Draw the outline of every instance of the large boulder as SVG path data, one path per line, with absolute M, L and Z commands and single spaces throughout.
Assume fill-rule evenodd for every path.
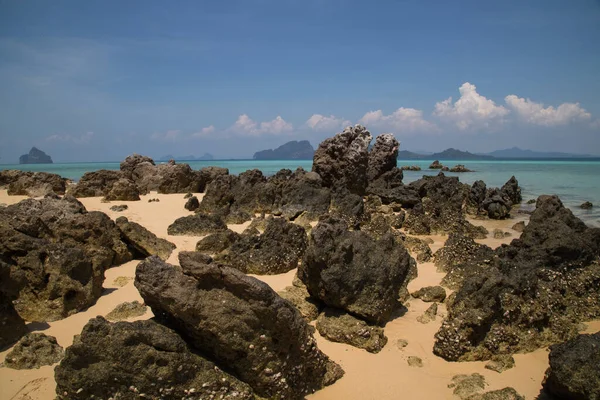
M 342 220 L 331 217 L 323 220 L 312 230 L 308 248 L 298 272 L 299 279 L 306 285 L 311 296 L 320 300 L 329 306 L 345 310 L 370 322 L 383 324 L 388 320 L 398 303 L 398 294 L 401 288 L 407 286 L 411 259 L 403 245 L 397 242 L 391 234 L 384 235 L 381 239 L 376 240 L 365 232 L 357 231 L 350 231 Z
M 397 166 L 397 160 L 399 147 L 399 143 L 395 138 L 393 134 L 388 133 L 377 136 L 374 145 L 370 151 L 368 157 L 368 164 L 367 175 L 368 183 L 376 179 L 386 172 Z
M 18 340 L 20 338 L 28 332 L 27 328 L 24 321 L 15 310 L 11 300 L 0 290 L 0 350 L 2 350 Z
M 182 263 L 180 270 L 153 256 L 138 264 L 135 285 L 156 316 L 186 337 L 194 348 L 214 359 L 249 385 L 262 397 L 299 399 L 337 380 L 342 374 L 341 368 L 331 361 L 318 349 L 310 327 L 295 308 L 276 294 L 268 285 L 237 270 L 212 264 L 195 265 L 193 261 Z
M 31 369 L 38 368 L 45 365 L 51 365 L 58 362 L 63 358 L 64 350 L 57 342 L 55 337 L 46 335 L 42 333 L 33 332 L 23 336 L 6 356 L 5 363 L 6 367 L 14 369 Z
M 395 167 L 383 173 L 376 179 L 370 180 L 367 190 L 367 194 L 379 196 L 383 204 L 397 203 L 406 208 L 411 208 L 420 203 L 421 201 L 419 194 L 415 189 L 402 183 L 403 175 L 402 170 Z
M 201 192 L 205 185 L 201 181 L 201 175 L 199 171 L 195 171 L 187 164 L 177 164 L 174 162 L 170 162 L 166 164 L 161 164 L 156 167 L 156 172 L 159 177 L 159 183 L 157 189 L 159 193 L 169 194 L 176 193 L 196 193 Z
M 219 215 L 198 213 L 200 214 L 191 215 L 178 218 L 168 227 L 168 235 L 188 235 L 197 236 L 204 235 L 228 229 L 223 220 Z
M 128 179 L 123 178 L 116 181 L 105 196 L 105 200 L 112 201 L 140 201 L 140 193 L 138 188 L 136 184 L 132 181 Z
M 551 346 L 549 357 L 550 365 L 546 373 L 544 384 L 544 391 L 554 399 L 577 400 L 581 399 L 600 400 L 600 332 L 593 334 L 583 334 L 563 343 Z
M 123 240 L 139 255 L 143 258 L 153 255 L 157 255 L 163 260 L 167 260 L 176 246 L 165 239 L 158 237 L 141 225 L 135 222 L 130 222 L 127 218 L 122 216 L 116 219 L 116 224 L 121 233 Z
M 355 347 L 363 349 L 371 353 L 378 353 L 384 347 L 388 340 L 384 333 L 384 329 L 378 326 L 370 325 L 363 321 L 343 311 L 337 309 L 326 307 L 319 316 L 316 322 L 316 327 L 320 334 L 327 339 L 336 342 L 348 344 Z
M 346 128 L 343 132 L 336 135 L 323 141 L 315 152 L 313 160 L 312 170 L 320 175 L 323 180 L 324 186 L 332 188 L 344 188 L 355 194 L 364 195 L 368 183 L 367 174 L 369 159 L 368 147 L 372 139 L 370 132 L 360 125 Z
M 69 194 L 77 198 L 106 196 L 110 191 L 115 183 L 121 179 L 125 178 L 123 171 L 113 170 L 107 170 L 101 169 L 101 170 L 90 172 L 86 172 L 74 186 L 69 189 Z
M 588 227 L 565 208 L 556 196 L 539 196 L 537 207 L 520 238 L 496 249 L 488 265 L 478 256 L 466 265 L 467 272 L 462 283 L 448 305 L 448 314 L 436 336 L 434 353 L 449 360 L 479 360 L 488 359 L 495 355 L 529 351 L 572 338 L 577 334 L 578 323 L 600 317 L 600 229 Z M 490 254 L 488 249 L 479 249 L 480 254 Z
M 319 174 L 312 172 L 308 172 L 301 168 L 299 168 L 291 174 L 289 170 L 282 170 L 268 180 L 268 187 L 272 187 L 276 197 L 274 209 L 279 210 L 284 218 L 291 220 L 304 213 L 304 217 L 315 220 L 320 216 L 327 213 L 331 198 L 331 191 L 327 188 L 323 186 L 323 182 Z
M 55 174 L 44 172 L 38 172 L 20 171 L 13 173 L 3 171 L 4 175 L 2 179 L 8 187 L 7 192 L 8 195 L 18 195 L 34 197 L 40 197 L 50 193 L 61 194 L 65 194 L 67 179 Z
M 217 398 L 256 399 L 251 388 L 197 353 L 191 351 L 182 338 L 170 329 L 151 320 L 142 321 L 109 323 L 101 317 L 96 317 L 87 323 L 73 345 L 67 348 L 64 359 L 55 369 L 56 391 L 58 399 L 70 399 L 81 400 L 94 398 L 105 399 L 137 399 L 141 397 L 154 398 L 181 398 L 192 399 Z
M 228 248 L 235 242 L 240 239 L 240 234 L 237 233 L 229 229 L 217 232 L 209 235 L 197 242 L 196 247 L 196 251 L 201 252 L 212 254 L 216 254 Z

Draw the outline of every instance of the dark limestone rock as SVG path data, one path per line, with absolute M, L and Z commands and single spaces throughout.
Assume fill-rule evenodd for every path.
M 461 164 L 459 164 L 449 169 L 449 172 L 460 173 L 470 172 L 474 172 L 474 171 L 467 168 L 463 165 Z
M 431 260 L 433 255 L 431 249 L 427 243 L 421 239 L 414 237 L 410 236 L 406 236 L 403 240 L 405 247 L 412 253 L 416 255 L 415 259 L 419 262 L 427 262 Z
M 127 218 L 122 216 L 116 219 L 116 224 L 121 233 L 123 240 L 137 253 L 143 257 L 154 255 L 159 256 L 162 260 L 167 260 L 176 247 L 175 244 L 157 236 L 138 223 L 129 221 Z
M 507 387 L 502 389 L 490 391 L 483 393 L 477 393 L 470 396 L 465 399 L 467 400 L 525 400 L 525 397 L 520 395 L 513 387 Z
M 262 397 L 298 399 L 336 381 L 343 373 L 340 367 L 318 350 L 310 327 L 295 307 L 277 295 L 268 285 L 237 270 L 212 264 L 204 265 L 181 263 L 182 271 L 151 256 L 137 266 L 135 284 L 145 301 L 151 308 L 156 317 L 173 327 L 184 336 L 193 347 L 213 358 L 248 384 Z
M 487 216 L 491 219 L 507 219 L 510 215 L 511 208 L 513 204 L 508 198 L 504 197 L 497 187 L 496 189 L 489 189 L 486 195 L 486 197 L 481 206 L 484 211 L 487 212 Z
M 229 229 L 226 230 L 219 232 L 214 233 L 209 235 L 197 242 L 196 247 L 196 251 L 208 253 L 212 254 L 216 254 L 228 248 L 241 237 L 239 234 Z
M 333 192 L 331 200 L 331 204 L 329 210 L 329 214 L 344 221 L 350 227 L 356 228 L 366 219 L 364 202 L 362 197 L 356 194 L 351 193 L 344 189 Z
M 367 174 L 369 159 L 368 147 L 372 139 L 370 132 L 360 125 L 346 128 L 343 132 L 336 135 L 323 141 L 315 152 L 313 160 L 312 171 L 318 173 L 323 180 L 324 186 L 331 188 L 347 189 L 352 193 L 360 195 L 364 195 L 368 183 Z
M 435 320 L 436 318 L 438 307 L 437 303 L 432 303 L 427 309 L 421 316 L 417 317 L 417 321 L 423 324 L 426 324 L 430 322 Z
M 110 207 L 110 210 L 116 212 L 122 212 L 128 209 L 128 205 L 124 204 L 120 204 L 122 205 L 115 205 Z
M 80 198 L 107 196 L 115 182 L 125 178 L 123 171 L 101 169 L 101 170 L 84 173 L 76 185 L 72 186 L 68 191 L 70 195 Z
M 591 202 L 587 201 L 580 205 L 580 208 L 583 209 L 588 210 L 593 208 L 593 204 Z
M 18 173 L 11 174 L 5 171 L 3 180 L 8 184 L 7 195 L 17 195 L 33 197 L 39 197 L 44 196 L 50 193 L 61 194 L 65 194 L 67 180 L 56 174 L 44 172 L 40 172 L 18 171 Z
M 486 363 L 485 368 L 496 372 L 501 373 L 505 371 L 514 367 L 515 363 L 514 358 L 510 355 L 495 355 L 497 356 L 492 356 L 490 362 Z
M 192 170 L 188 164 L 167 163 L 156 166 L 156 172 L 159 177 L 159 181 L 157 189 L 158 193 L 168 194 L 177 193 L 185 193 L 190 192 L 197 193 L 202 191 L 203 184 L 200 172 Z
M 316 323 L 316 328 L 322 336 L 331 341 L 348 344 L 355 347 L 363 349 L 371 353 L 378 353 L 384 347 L 388 340 L 384 333 L 383 328 L 371 325 L 341 310 L 327 307 L 323 311 L 319 316 Z
M 442 169 L 443 167 L 443 165 L 438 161 L 440 160 L 435 160 L 430 164 L 429 169 Z
M 144 315 L 146 313 L 147 307 L 136 300 L 132 302 L 125 302 L 118 305 L 110 312 L 106 315 L 106 319 L 110 321 L 120 321 Z
M 224 215 L 228 214 L 231 206 L 235 201 L 235 194 L 234 187 L 238 184 L 239 178 L 238 176 L 225 174 L 226 175 L 218 175 L 206 186 L 205 193 L 198 210 L 205 213 L 217 213 Z
M 446 297 L 446 291 L 440 286 L 428 286 L 420 289 L 410 294 L 412 297 L 420 299 L 425 302 L 443 302 Z
M 247 212 L 239 210 L 234 210 L 225 216 L 225 220 L 226 224 L 242 224 L 248 221 L 252 221 L 252 215 L 251 215 Z
M 287 300 L 295 306 L 306 320 L 308 322 L 315 320 L 319 315 L 319 305 L 315 300 L 311 298 L 305 287 L 290 286 L 277 293 L 284 299 Z
M 53 164 L 52 158 L 43 151 L 36 148 L 37 147 L 32 147 L 28 154 L 21 155 L 19 159 L 19 164 Z
M 181 217 L 175 220 L 168 228 L 168 235 L 185 235 L 196 236 L 210 234 L 219 231 L 227 230 L 227 226 L 219 215 L 214 215 L 199 213 L 198 214 Z
M 481 180 L 476 180 L 471 187 L 469 194 L 467 206 L 467 211 L 472 214 L 477 215 L 484 214 L 483 203 L 486 197 L 487 192 L 487 188 L 485 183 Z
M 331 199 L 331 191 L 327 188 L 323 186 L 323 182 L 320 176 L 314 172 L 308 172 L 301 168 L 299 168 L 291 174 L 282 171 L 269 179 L 268 184 L 276 194 L 276 200 L 274 204 L 274 209 L 279 209 L 284 217 L 292 221 L 301 214 L 305 214 L 305 217 L 313 220 L 317 220 L 319 216 L 327 213 Z
M 339 219 L 329 218 L 320 221 L 318 225 L 312 230 L 309 245 L 297 275 L 306 285 L 311 296 L 320 300 L 329 306 L 346 310 L 370 322 L 382 324 L 388 320 L 397 305 L 397 297 L 400 289 L 408 284 L 411 258 L 403 245 L 395 241 L 391 233 L 377 240 L 362 231 L 349 231 L 345 223 Z
M 199 208 L 200 204 L 200 203 L 197 197 L 195 196 L 191 196 L 186 202 L 184 206 L 185 209 L 189 211 L 194 211 Z
M 411 208 L 420 203 L 421 200 L 416 190 L 402 183 L 403 175 L 402 170 L 396 168 L 392 168 L 373 181 L 369 181 L 369 185 L 367 189 L 367 194 L 378 196 L 381 200 L 383 204 L 387 204 L 396 203 L 406 208 Z
M 51 365 L 58 362 L 63 358 L 64 352 L 63 348 L 58 344 L 55 337 L 46 335 L 42 333 L 33 332 L 28 334 L 21 338 L 8 354 L 6 355 L 5 362 L 6 367 L 19 370 L 24 369 L 31 369 L 38 368 L 45 365 Z
M 476 373 L 472 373 L 474 374 L 468 375 L 461 374 L 453 377 L 451 384 L 448 385 L 449 388 L 453 388 L 453 394 L 463 400 L 467 399 L 471 396 L 476 394 L 484 390 L 487 384 L 483 375 Z
M 219 176 L 228 175 L 230 171 L 226 168 L 214 166 L 210 166 L 208 167 L 204 167 L 199 171 L 199 175 L 200 187 L 199 189 L 201 193 L 206 190 L 206 186 Z
M 139 181 L 142 175 L 143 175 L 143 171 L 150 167 L 154 167 L 155 165 L 153 159 L 149 157 L 136 154 L 133 154 L 120 163 L 120 170 L 124 173 L 125 177 L 134 181 Z
M 546 373 L 544 384 L 544 392 L 558 399 L 565 399 L 581 400 L 585 399 L 596 400 L 600 399 L 600 332 L 593 334 L 583 334 L 563 343 L 551 346 L 549 355 L 550 365 Z
M 413 171 L 421 171 L 421 167 L 420 167 L 416 165 L 413 165 L 409 166 L 401 166 L 400 169 L 404 171 L 404 170 Z
M 395 138 L 393 134 L 388 133 L 386 134 L 382 134 L 376 137 L 375 143 L 368 155 L 368 164 L 367 175 L 368 183 L 376 179 L 386 172 L 397 166 L 397 160 L 399 147 L 399 143 Z
M 116 181 L 105 196 L 105 199 L 109 201 L 140 201 L 140 193 L 136 184 L 132 181 L 128 179 L 123 178 Z
M 27 328 L 24 321 L 15 310 L 13 305 L 9 298 L 0 290 L 0 350 L 4 349 L 16 341 L 28 332 Z M 2 268 L 0 265 L 0 272 Z
M 423 367 L 423 361 L 420 357 L 414 356 L 409 356 L 408 358 L 407 356 L 407 361 L 408 365 L 412 367 L 416 367 L 420 368 Z
M 217 260 L 221 263 L 246 273 L 263 275 L 268 274 L 278 274 L 287 272 L 298 267 L 298 263 L 302 258 L 307 246 L 307 238 L 305 230 L 299 226 L 279 218 L 272 218 L 267 220 L 264 232 L 258 235 L 244 233 L 235 240 L 225 253 L 218 255 Z
M 500 190 L 506 198 L 507 197 L 513 204 L 520 204 L 522 200 L 521 189 L 518 184 L 517 180 L 513 175 L 501 188 Z
M 525 227 L 525 223 L 524 221 L 520 221 L 516 223 L 512 226 L 512 229 L 518 232 L 523 232 L 523 231 Z
M 170 398 L 203 399 L 218 395 L 224 398 L 235 398 L 247 400 L 255 399 L 252 388 L 220 369 L 211 362 L 196 353 L 191 351 L 181 337 L 170 329 L 150 320 L 142 321 L 109 323 L 100 316 L 89 321 L 71 347 L 66 348 L 65 356 L 60 365 L 55 368 L 56 391 L 58 399 L 86 400 L 92 398 L 100 398 L 139 399 L 142 393 L 147 398 Z

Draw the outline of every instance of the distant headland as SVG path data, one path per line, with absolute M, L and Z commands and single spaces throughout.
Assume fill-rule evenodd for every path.
M 43 151 L 36 148 L 37 147 L 32 147 L 28 154 L 21 155 L 19 159 L 19 164 L 53 164 L 52 158 Z
M 299 159 L 312 159 L 315 151 L 314 149 L 308 140 L 303 140 L 301 141 L 291 141 L 284 144 L 273 150 L 274 149 L 263 150 L 255 153 L 252 159 L 259 160 L 276 160 Z

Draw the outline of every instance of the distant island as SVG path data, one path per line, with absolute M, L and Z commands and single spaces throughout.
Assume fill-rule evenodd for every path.
M 254 154 L 253 159 L 258 160 L 276 160 L 299 159 L 312 159 L 314 154 L 314 149 L 307 139 L 301 141 L 290 141 L 275 149 L 270 149 L 257 152 Z
M 36 148 L 37 147 L 32 147 L 29 153 L 20 156 L 19 160 L 19 164 L 52 164 L 53 162 L 50 156 L 43 151 Z
M 429 154 L 420 154 L 408 151 L 407 150 L 399 151 L 398 155 L 398 159 L 427 159 L 450 160 L 484 160 L 493 159 L 494 157 L 490 155 L 478 154 L 474 154 L 467 151 L 463 151 L 452 148 L 450 148 L 440 152 Z
M 162 162 L 173 160 L 178 161 L 196 161 L 213 160 L 214 156 L 213 155 L 209 153 L 205 153 L 204 155 L 197 157 L 193 155 L 181 156 L 166 155 L 161 157 L 156 160 Z
M 588 158 L 597 157 L 597 156 L 586 154 L 578 154 L 559 152 L 540 152 L 531 150 L 527 150 L 521 149 L 517 147 L 513 147 L 508 149 L 498 150 L 486 154 L 488 154 L 497 158 Z

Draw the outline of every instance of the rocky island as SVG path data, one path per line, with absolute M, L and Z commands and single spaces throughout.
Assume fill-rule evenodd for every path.
M 300 141 L 291 141 L 284 144 L 273 150 L 274 149 L 263 150 L 255 153 L 252 159 L 261 160 L 278 160 L 301 159 L 312 159 L 314 153 L 314 149 L 307 139 Z
M 51 157 L 41 150 L 37 149 L 36 147 L 32 147 L 28 154 L 21 155 L 19 159 L 19 164 L 49 164 L 53 163 Z

